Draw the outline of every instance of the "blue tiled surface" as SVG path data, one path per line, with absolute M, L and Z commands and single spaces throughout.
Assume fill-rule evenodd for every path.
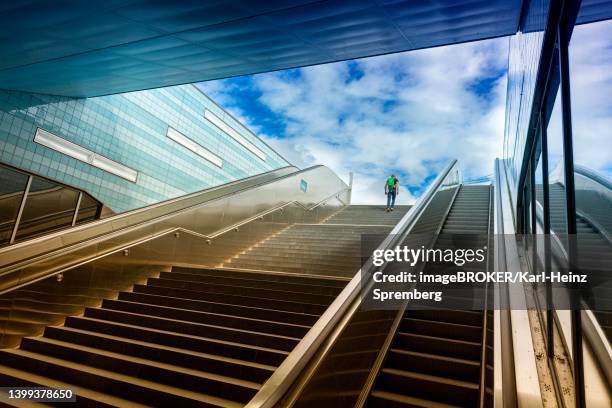
M 92 98 L 80 99 L 10 91 L 0 91 L 0 161 L 31 172 L 45 176 L 86 191 L 117 212 L 124 211 L 288 165 L 284 159 L 254 135 L 250 133 L 192 84 L 172 87 Z M 37 126 L 138 171 L 139 175 L 136 184 L 33 142 Z M 266 154 L 265 161 L 258 158 L 236 141 L 220 131 L 204 118 L 204 109 L 210 109 Z M 169 125 L 222 158 L 224 163 L 221 169 L 165 136 Z

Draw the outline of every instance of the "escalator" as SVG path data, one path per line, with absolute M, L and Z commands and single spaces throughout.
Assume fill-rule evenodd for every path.
M 416 407 L 479 406 L 481 375 L 492 376 L 492 366 L 483 369 L 483 349 L 485 313 L 481 304 L 481 310 L 408 310 L 404 312 L 372 391 L 367 402 L 368 407 Z M 468 244 L 475 247 L 486 243 L 488 235 L 491 210 L 490 206 L 491 186 L 467 186 L 460 188 L 435 244 L 436 249 L 452 248 L 455 234 L 462 234 L 461 238 L 465 241 L 469 235 L 474 234 L 475 238 Z M 449 265 L 428 263 L 424 267 L 424 272 L 433 273 Z M 492 348 L 489 344 L 487 352 L 491 353 Z M 479 270 L 470 266 L 469 271 Z M 488 390 L 490 400 L 492 390 Z
M 376 287 L 382 290 L 412 290 L 412 286 L 402 287 L 375 282 L 374 272 L 382 269 L 370 258 L 353 277 L 313 328 L 249 403 L 246 408 L 332 406 L 337 407 L 417 407 L 492 406 L 494 393 L 494 312 L 488 309 L 487 290 L 464 285 L 445 289 L 453 299 L 453 307 L 424 303 L 419 306 L 408 307 L 409 301 L 401 301 L 394 306 L 377 307 L 370 295 Z M 410 248 L 428 247 L 434 249 L 487 247 L 490 243 L 493 221 L 493 188 L 489 185 L 463 185 L 457 161 L 453 161 L 438 176 L 417 202 L 376 249 L 384 251 L 406 245 Z M 482 271 L 489 270 L 492 258 L 487 251 L 484 261 L 463 264 L 460 268 L 440 261 L 416 265 L 419 270 L 432 275 L 456 270 Z M 425 284 L 417 283 L 419 289 L 428 290 Z M 392 268 L 390 274 L 398 272 Z

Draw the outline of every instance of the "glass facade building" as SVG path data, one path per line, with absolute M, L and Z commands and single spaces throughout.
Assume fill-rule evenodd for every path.
M 530 2 L 525 16 L 523 29 L 509 39 L 508 77 L 503 152 L 509 175 L 511 180 L 518 184 L 518 180 L 528 132 L 532 103 L 534 96 L 545 26 L 547 21 L 549 0 L 538 0 Z M 516 190 L 511 190 L 512 198 L 516 204 Z
M 40 175 L 88 193 L 115 212 L 122 212 L 282 167 L 288 166 L 287 161 L 199 90 L 195 85 L 181 85 L 171 87 L 89 98 L 75 98 L 11 91 L 0 91 L 0 162 L 31 173 Z
M 546 353 L 553 371 L 558 369 L 554 363 L 555 350 L 561 346 L 554 338 L 554 326 L 570 349 L 568 356 L 571 360 L 575 406 L 585 407 L 588 399 L 597 400 L 597 392 L 593 391 L 594 374 L 588 353 L 583 351 L 583 344 L 608 346 L 612 333 L 609 316 L 609 292 L 602 292 L 609 285 L 610 265 L 609 260 L 612 226 L 610 215 L 612 208 L 612 167 L 610 130 L 612 126 L 612 61 L 609 56 L 612 45 L 612 22 L 605 18 L 593 19 L 587 24 L 581 24 L 580 16 L 589 15 L 589 2 L 559 1 L 531 1 L 521 24 L 521 32 L 510 39 L 510 47 L 503 166 L 508 180 L 516 229 L 527 252 L 526 261 L 532 271 L 551 271 L 565 268 L 576 273 L 586 273 L 588 283 L 572 301 L 571 310 L 558 310 L 553 307 L 557 301 L 550 286 L 543 292 L 541 304 L 549 307 L 544 318 Z M 602 340 L 597 340 L 589 330 L 596 325 L 601 326 Z M 587 300 L 591 302 L 589 315 L 579 308 Z M 603 353 L 596 357 L 604 362 Z
M 612 20 L 573 25 L 561 21 L 553 13 L 558 12 L 558 4 L 544 0 L 531 2 L 524 19 L 524 29 L 509 40 L 508 78 L 503 158 L 507 175 L 512 182 L 510 191 L 515 208 L 519 227 L 522 219 L 530 216 L 531 211 L 521 214 L 533 204 L 536 210 L 544 205 L 542 183 L 548 184 L 550 189 L 564 186 L 566 169 L 570 172 L 590 172 L 609 183 L 612 165 L 609 153 L 612 146 L 609 130 L 612 125 L 612 79 L 609 74 L 612 63 L 607 51 L 612 47 Z M 555 219 L 556 232 L 567 232 L 568 216 Z M 559 30 L 565 37 L 551 29 L 545 30 L 553 19 L 558 19 Z M 555 204 L 563 208 L 567 207 L 565 195 L 558 195 Z M 574 19 L 584 13 L 584 3 L 581 8 L 573 11 Z M 529 221 L 524 226 L 530 228 Z

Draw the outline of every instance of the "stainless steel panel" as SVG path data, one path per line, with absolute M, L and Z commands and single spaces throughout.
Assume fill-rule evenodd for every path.
M 265 218 L 277 223 L 316 222 L 342 206 L 348 196 L 348 186 L 330 170 L 322 165 L 300 171 L 290 168 L 282 169 L 152 206 L 91 223 L 0 250 L 0 291 L 5 292 L 13 287 L 37 280 L 51 274 L 81 265 L 117 251 L 151 242 L 158 238 L 172 236 L 175 232 L 196 238 L 198 249 L 209 239 L 216 244 L 216 238 L 227 231 L 237 227 L 253 232 L 253 237 L 272 230 L 267 224 L 257 222 L 260 216 L 271 214 Z M 193 250 L 181 253 L 181 263 L 211 264 L 213 258 L 210 251 L 200 252 Z M 153 263 L 160 259 L 168 263 L 174 254 L 167 251 L 145 253 L 141 257 Z M 301 180 L 307 181 L 309 187 L 307 192 L 300 190 Z M 254 223 L 248 228 L 240 225 Z M 246 234 L 242 239 L 248 242 Z

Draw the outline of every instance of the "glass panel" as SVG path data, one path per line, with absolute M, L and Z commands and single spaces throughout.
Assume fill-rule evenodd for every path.
M 97 215 L 100 204 L 90 196 L 87 194 L 83 193 L 80 204 L 76 224 L 80 224 L 91 221 L 96 219 L 96 215 Z
M 598 173 L 610 180 L 612 176 L 612 157 L 610 153 L 612 145 L 612 55 L 609 51 L 612 47 L 612 20 L 595 23 L 575 26 L 569 48 L 571 83 L 573 137 L 574 145 L 574 161 L 576 166 L 585 166 Z
M 531 206 L 532 202 L 531 201 L 531 193 L 530 195 L 531 184 L 529 179 L 527 179 L 526 184 L 524 190 L 524 206 L 525 210 L 524 221 L 524 233 L 527 235 L 532 233 Z M 528 173 L 529 175 L 529 170 Z
M 569 49 L 571 81 L 572 114 L 577 216 L 578 234 L 603 234 L 612 237 L 612 219 L 610 215 L 612 207 L 612 157 L 610 153 L 612 145 L 612 61 L 610 50 L 612 46 L 612 21 L 605 21 L 591 24 L 576 26 L 573 33 Z
M 575 180 L 578 253 L 581 272 L 586 272 L 591 286 L 590 298 L 592 315 L 600 326 L 602 335 L 600 340 L 608 347 L 612 338 L 612 313 L 610 305 L 610 277 L 612 272 L 612 157 L 609 153 L 612 149 L 612 52 L 612 21 L 608 20 L 574 27 L 569 49 Z M 609 405 L 609 386 L 598 374 L 598 365 L 608 355 L 601 355 L 593 348 L 585 347 L 583 366 L 585 381 L 586 406 Z
M 26 204 L 21 218 L 17 233 L 17 239 L 29 238 L 64 227 L 72 225 L 71 224 L 74 213 L 78 196 L 78 192 L 74 190 L 44 179 L 34 177 L 26 200 Z
M 0 165 L 0 245 L 5 245 L 9 242 L 22 199 L 24 190 L 27 184 L 28 176 L 22 173 Z
M 523 24 L 519 33 L 510 37 L 509 46 L 508 77 L 507 97 L 506 104 L 503 155 L 510 180 L 510 194 L 514 203 L 518 203 L 518 196 L 522 193 L 521 188 L 518 184 L 520 171 L 523 163 L 523 158 L 529 131 L 529 119 L 536 86 L 536 82 L 545 27 L 548 16 L 549 0 L 532 0 L 525 6 Z
M 543 216 L 544 216 L 543 209 L 543 188 L 542 184 L 543 180 L 542 158 L 542 154 L 540 153 L 537 160 L 537 166 L 535 172 L 535 183 L 536 205 L 536 216 L 537 214 L 536 233 L 539 234 L 543 234 L 543 225 L 544 221 Z
M 547 128 L 548 140 L 549 185 L 549 199 L 550 211 L 551 231 L 559 235 L 559 238 L 563 240 L 562 235 L 567 233 L 567 222 L 564 173 L 563 148 L 563 131 L 561 111 L 561 93 L 560 90 L 557 94 L 552 113 Z

